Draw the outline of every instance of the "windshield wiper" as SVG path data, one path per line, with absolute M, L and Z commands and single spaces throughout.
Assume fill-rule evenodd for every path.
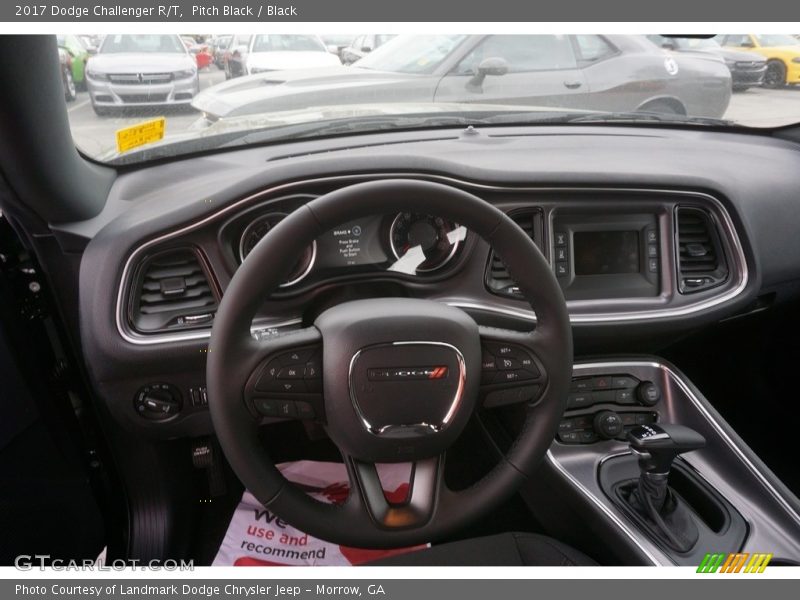
M 480 125 L 489 124 L 492 120 L 460 115 L 436 114 L 438 115 L 428 115 L 376 117 L 345 118 L 326 121 L 267 127 L 263 129 L 247 132 L 225 142 L 220 148 L 235 145 L 280 141 L 294 139 L 352 133 L 354 132 L 411 129 L 417 128 Z
M 703 117 L 646 111 L 632 111 L 630 112 L 618 112 L 585 114 L 572 116 L 564 121 L 570 123 L 666 123 L 673 123 L 711 126 L 732 126 L 734 121 L 709 117 Z

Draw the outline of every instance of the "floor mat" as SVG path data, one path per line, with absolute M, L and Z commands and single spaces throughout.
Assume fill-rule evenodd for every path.
M 362 564 L 390 556 L 422 549 L 428 545 L 388 550 L 370 550 L 337 545 L 311 536 L 283 521 L 258 502 L 249 491 L 245 491 L 234 513 L 223 541 L 213 562 L 213 566 L 300 566 L 305 565 L 326 566 L 342 566 Z M 323 502 L 334 503 L 343 502 L 349 492 L 349 482 L 345 466 L 341 463 L 309 461 L 297 461 L 277 465 L 283 475 L 289 480 L 307 490 L 311 496 Z M 408 490 L 409 466 L 405 464 L 379 465 L 379 475 L 388 500 L 397 501 L 405 498 Z

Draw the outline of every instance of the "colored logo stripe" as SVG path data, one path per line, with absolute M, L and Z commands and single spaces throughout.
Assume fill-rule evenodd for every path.
M 715 573 L 718 571 L 721 573 L 763 573 L 773 556 L 771 553 L 756 553 L 752 554 L 746 553 L 731 553 L 727 554 L 719 553 L 707 553 L 704 557 L 697 569 L 696 573 Z

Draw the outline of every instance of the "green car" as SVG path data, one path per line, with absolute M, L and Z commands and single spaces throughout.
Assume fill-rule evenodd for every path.
M 75 35 L 57 35 L 57 42 L 58 46 L 64 49 L 70 54 L 72 61 L 72 74 L 73 80 L 78 88 L 85 89 L 86 84 L 85 79 L 85 66 L 90 54 L 81 40 Z

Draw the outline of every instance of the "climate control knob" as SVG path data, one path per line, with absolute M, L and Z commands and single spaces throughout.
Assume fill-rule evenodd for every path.
M 602 411 L 595 416 L 593 424 L 595 432 L 603 439 L 612 439 L 617 437 L 623 433 L 624 427 L 621 417 L 616 413 L 612 411 Z
M 636 395 L 640 403 L 646 406 L 654 406 L 660 400 L 661 396 L 660 390 L 656 384 L 650 381 L 643 381 L 636 387 Z

